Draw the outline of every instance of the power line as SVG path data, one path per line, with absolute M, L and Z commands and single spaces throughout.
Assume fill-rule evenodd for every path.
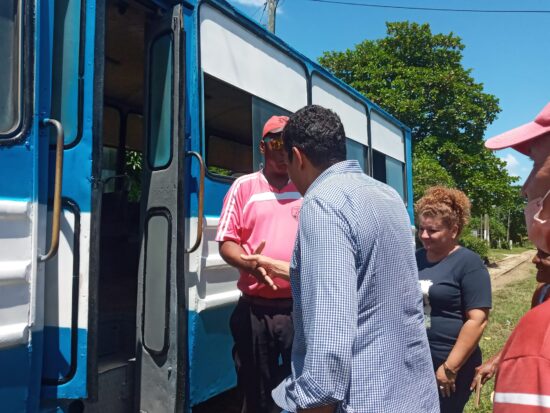
M 267 2 L 265 2 L 263 6 L 263 8 L 262 13 L 260 17 L 259 24 L 263 23 L 262 22 L 263 17 L 267 7 Z
M 538 13 L 543 14 L 550 14 L 550 10 L 501 10 L 479 9 L 465 9 L 443 8 L 420 7 L 408 6 L 385 5 L 379 4 L 363 3 L 340 0 L 304 0 L 306 1 L 331 4 L 350 6 L 368 7 L 375 8 L 396 9 L 411 10 L 426 11 L 449 12 L 481 13 L 529 13 L 534 14 Z
M 266 4 L 265 6 L 265 2 L 264 5 L 263 5 L 259 7 L 258 8 L 254 13 L 251 18 L 254 19 L 255 19 L 261 9 L 265 10 Z

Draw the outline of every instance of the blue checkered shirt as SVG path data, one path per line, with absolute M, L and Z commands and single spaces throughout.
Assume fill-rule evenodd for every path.
M 344 161 L 331 166 L 316 179 L 306 193 L 300 213 L 298 234 L 290 267 L 291 284 L 294 303 L 293 317 L 295 332 L 292 354 L 292 374 L 273 390 L 273 399 L 282 408 L 294 413 L 297 408 L 308 408 L 337 403 L 337 412 L 358 413 L 406 413 L 439 412 L 439 401 L 424 323 L 411 226 L 402 200 L 392 188 L 365 175 L 356 161 Z

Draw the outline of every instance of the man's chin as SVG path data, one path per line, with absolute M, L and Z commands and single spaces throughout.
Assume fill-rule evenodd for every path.
M 537 282 L 542 283 L 550 283 L 550 271 L 543 271 L 539 270 L 537 273 L 536 278 Z

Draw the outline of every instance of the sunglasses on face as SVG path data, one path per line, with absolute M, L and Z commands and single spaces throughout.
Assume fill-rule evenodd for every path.
M 267 137 L 263 139 L 264 142 L 269 145 L 270 149 L 275 150 L 281 150 L 283 147 L 283 142 L 282 137 Z

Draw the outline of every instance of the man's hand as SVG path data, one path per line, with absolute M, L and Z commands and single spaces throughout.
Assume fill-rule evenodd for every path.
M 219 243 L 219 251 L 222 258 L 229 264 L 243 271 L 252 275 L 257 279 L 259 283 L 265 284 L 275 291 L 279 288 L 259 265 L 255 260 L 244 260 L 240 257 L 246 252 L 243 247 L 234 241 L 228 240 Z M 253 255 L 260 255 L 265 246 L 265 241 L 262 241 L 253 252 Z
M 479 375 L 481 382 L 482 386 L 489 380 L 493 378 L 497 371 L 500 360 L 500 352 L 476 368 L 474 378 L 470 386 L 470 390 L 474 389 Z
M 256 262 L 256 268 L 261 272 L 264 277 L 271 279 L 276 277 L 283 278 L 289 280 L 289 263 L 284 261 L 278 260 L 262 255 L 256 250 L 253 254 L 249 255 L 241 255 L 241 259 L 245 261 L 252 262 Z
M 250 273 L 257 278 L 259 282 L 266 284 L 274 290 L 278 290 L 278 286 L 274 283 L 272 279 L 267 272 L 260 263 L 258 259 L 254 258 L 249 260 L 248 257 L 263 257 L 261 254 L 267 241 L 263 240 L 251 255 L 247 255 L 241 254 L 240 257 L 245 261 L 255 266 Z

